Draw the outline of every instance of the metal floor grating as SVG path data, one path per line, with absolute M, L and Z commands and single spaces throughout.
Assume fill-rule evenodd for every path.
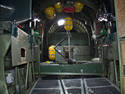
M 31 94 L 61 94 L 60 90 L 58 89 L 34 89 Z
M 74 88 L 71 89 L 67 89 L 67 93 L 70 94 L 82 94 L 82 90 L 77 88 L 73 89 Z
M 81 79 L 63 79 L 63 82 L 66 88 L 67 86 L 67 88 L 70 87 L 81 87 Z
M 80 79 L 62 79 L 62 81 L 64 88 L 66 94 L 84 94 L 83 87 L 83 82 L 82 78 Z
M 102 86 L 108 86 L 112 84 L 106 79 L 104 78 L 88 78 L 90 79 L 85 79 L 86 85 L 89 87 Z
M 87 78 L 89 79 L 84 79 L 84 82 L 86 94 L 120 94 L 120 90 L 113 84 L 108 80 L 105 78 Z
M 120 94 L 120 93 L 115 87 L 111 86 L 106 86 L 108 87 L 103 87 L 93 88 L 89 88 L 88 93 L 89 94 Z
M 108 80 L 104 78 L 86 78 L 84 79 L 80 78 L 78 79 L 65 79 L 57 80 L 59 79 L 51 80 L 45 80 L 39 79 L 34 86 L 31 91 L 30 94 L 120 94 L 120 93 L 119 89 Z
M 42 79 L 38 80 L 37 84 L 36 84 L 35 88 L 59 88 L 59 80 L 40 80 Z
M 32 89 L 30 94 L 63 94 L 61 85 L 59 80 L 45 80 L 39 79 L 36 83 Z

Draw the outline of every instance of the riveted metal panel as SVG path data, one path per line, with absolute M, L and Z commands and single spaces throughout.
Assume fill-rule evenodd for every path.
M 31 46 L 29 42 L 29 38 L 27 33 L 26 33 L 22 30 L 15 26 L 13 26 L 12 29 L 12 35 L 11 40 L 12 46 L 11 44 L 12 56 L 12 62 L 13 66 L 15 66 L 25 64 L 31 61 L 31 47 L 29 46 Z

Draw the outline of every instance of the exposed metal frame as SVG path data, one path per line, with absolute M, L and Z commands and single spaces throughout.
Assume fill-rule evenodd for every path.
M 103 64 L 101 63 L 84 63 L 86 64 L 82 63 L 84 64 L 68 64 L 64 65 L 66 64 L 60 65 L 53 65 L 55 64 L 47 65 L 42 65 L 41 63 L 40 67 L 40 71 L 39 74 L 36 70 L 35 73 L 35 74 L 44 75 L 92 75 L 99 76 L 103 76 Z M 36 66 L 35 64 L 35 69 L 38 68 L 37 64 Z
M 122 77 L 122 67 L 121 54 L 121 48 L 120 41 L 119 34 L 118 30 L 119 32 L 118 27 L 118 22 L 117 17 L 118 19 L 117 14 L 117 6 L 116 8 L 117 4 L 116 6 L 116 0 L 114 0 L 115 11 L 116 19 L 116 26 L 117 32 L 116 31 L 117 35 L 118 48 L 119 58 L 119 62 L 120 76 L 120 90 L 121 92 L 119 93 L 123 94 L 123 89 L 122 82 L 123 84 Z

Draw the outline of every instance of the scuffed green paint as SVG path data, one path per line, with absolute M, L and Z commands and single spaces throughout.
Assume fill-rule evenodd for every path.
M 103 75 L 103 64 L 101 63 L 86 63 L 86 64 L 68 65 L 70 64 L 64 65 L 40 65 L 40 74 L 49 75 Z M 36 64 L 35 69 L 35 70 L 38 68 Z M 36 70 L 36 74 L 38 73 Z

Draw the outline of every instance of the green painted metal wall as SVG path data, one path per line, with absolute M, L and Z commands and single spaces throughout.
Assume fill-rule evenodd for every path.
M 8 49 L 10 45 L 10 35 L 8 34 L 0 34 L 0 94 L 8 94 L 7 86 L 6 85 L 5 76 L 4 63 L 4 58 Z

